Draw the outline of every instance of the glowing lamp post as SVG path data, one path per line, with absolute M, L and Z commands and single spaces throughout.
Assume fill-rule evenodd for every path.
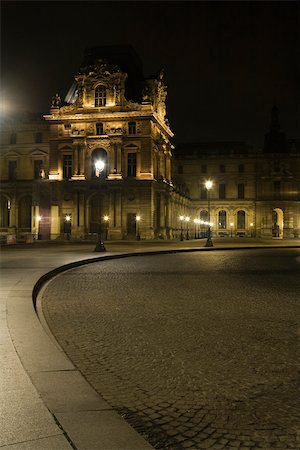
M 195 218 L 194 221 L 194 239 L 197 239 L 197 229 L 198 219 Z
M 184 217 L 182 214 L 179 218 L 180 222 L 180 240 L 183 241 L 183 225 Z
M 187 216 L 186 218 L 185 216 L 185 220 L 187 224 L 187 235 L 186 239 L 189 240 L 189 225 L 190 217 Z
M 107 215 L 104 216 L 105 228 L 105 240 L 107 240 L 108 236 L 108 232 L 109 216 Z
M 138 240 L 139 242 L 140 238 L 140 229 L 139 225 L 141 217 L 138 215 L 136 215 L 136 240 Z
M 100 200 L 99 222 L 98 231 L 98 241 L 94 250 L 94 251 L 98 252 L 102 252 L 106 251 L 106 249 L 102 240 L 102 216 L 101 207 L 102 205 Z M 101 174 L 105 167 L 105 165 L 104 161 L 100 160 L 96 160 L 95 163 L 95 176 L 99 178 Z
M 252 222 L 250 223 L 251 237 L 254 237 L 253 228 L 254 224 Z
M 212 188 L 213 184 L 214 183 L 210 180 L 208 180 L 205 182 L 205 186 L 207 190 L 208 209 L 208 233 L 207 240 L 205 246 L 206 247 L 212 247 L 213 245 L 213 243 L 211 237 L 211 231 L 210 212 L 210 189 Z
M 70 214 L 66 214 L 65 217 L 64 228 L 64 232 L 66 235 L 68 241 L 70 239 L 71 229 L 71 216 Z
M 234 224 L 232 221 L 230 224 L 230 235 L 231 239 L 233 235 L 233 228 Z

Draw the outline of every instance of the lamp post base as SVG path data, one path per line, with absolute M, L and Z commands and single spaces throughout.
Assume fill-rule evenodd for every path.
M 214 246 L 212 241 L 211 237 L 208 237 L 206 242 L 205 247 L 213 247 Z
M 103 242 L 102 241 L 97 243 L 95 248 L 94 251 L 97 252 L 105 252 L 106 250 L 106 249 Z

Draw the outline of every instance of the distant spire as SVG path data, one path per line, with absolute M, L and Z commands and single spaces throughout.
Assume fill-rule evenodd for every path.
M 280 130 L 279 117 L 279 111 L 276 105 L 275 104 L 272 108 L 271 112 L 271 116 L 270 131 L 278 131 Z

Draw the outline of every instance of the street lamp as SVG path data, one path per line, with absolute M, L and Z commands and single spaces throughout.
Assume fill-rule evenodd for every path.
M 232 221 L 230 224 L 230 235 L 232 239 L 233 233 L 233 228 L 234 224 Z
M 98 229 L 98 241 L 94 250 L 96 252 L 104 252 L 107 250 L 106 249 L 102 240 L 102 213 L 101 208 L 102 204 L 102 200 L 100 198 L 99 224 Z M 101 174 L 105 167 L 105 162 L 102 160 L 96 160 L 95 163 L 95 176 L 99 178 Z
M 189 225 L 190 217 L 186 216 L 185 219 L 185 220 L 187 224 L 187 235 L 186 239 L 189 240 Z
M 138 240 L 139 242 L 140 238 L 140 229 L 139 225 L 141 217 L 138 215 L 136 215 L 136 240 Z
M 213 245 L 213 243 L 211 237 L 211 232 L 210 213 L 210 189 L 212 188 L 213 184 L 214 183 L 210 180 L 208 180 L 205 182 L 205 186 L 207 190 L 208 209 L 208 223 L 209 221 L 208 228 L 208 233 L 207 240 L 205 246 L 206 247 L 212 247 Z
M 64 229 L 64 234 L 68 235 L 67 236 L 67 240 L 71 239 L 70 238 L 71 230 L 71 216 L 70 214 L 66 214 L 65 216 Z
M 109 216 L 107 215 L 104 216 L 105 228 L 105 240 L 107 240 L 108 236 L 108 230 Z
M 185 240 L 183 238 L 183 225 L 184 217 L 182 214 L 179 218 L 181 227 L 180 230 L 181 230 L 180 239 L 181 241 Z
M 250 223 L 251 235 L 250 233 L 251 237 L 254 237 L 253 228 L 254 224 L 252 222 Z

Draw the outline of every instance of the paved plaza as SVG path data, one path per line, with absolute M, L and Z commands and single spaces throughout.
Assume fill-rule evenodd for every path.
M 202 449 L 251 450 L 300 449 L 300 404 L 299 400 L 300 338 L 299 308 L 300 288 L 300 249 L 253 249 L 251 250 L 206 252 L 132 257 L 124 259 L 99 262 L 65 272 L 49 282 L 40 299 L 44 315 L 53 334 L 72 362 L 104 400 L 154 447 L 161 450 Z

